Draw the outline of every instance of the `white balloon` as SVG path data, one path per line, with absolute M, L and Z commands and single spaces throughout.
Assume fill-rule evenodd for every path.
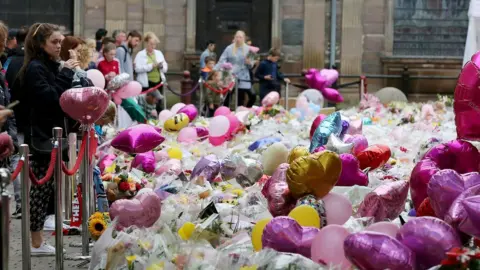
M 346 153 L 350 153 L 353 147 L 353 143 L 344 143 L 343 141 L 333 134 L 331 134 L 326 145 L 326 149 L 337 153 L 340 154 Z
M 178 104 L 173 105 L 170 111 L 174 114 L 175 114 L 186 105 L 183 103 L 176 103 Z
M 300 96 L 304 96 L 306 97 L 308 101 L 320 106 L 322 109 L 324 105 L 324 98 L 320 91 L 315 89 L 308 89 L 301 92 Z
M 220 115 L 212 118 L 210 121 L 208 129 L 209 131 L 209 135 L 213 137 L 219 137 L 225 135 L 228 131 L 230 127 L 230 122 L 226 116 Z

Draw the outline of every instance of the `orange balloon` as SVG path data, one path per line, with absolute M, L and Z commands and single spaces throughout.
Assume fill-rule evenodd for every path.
M 361 170 L 368 168 L 372 170 L 376 169 L 382 166 L 390 159 L 391 155 L 391 151 L 389 147 L 385 145 L 376 144 L 369 147 L 356 156 L 359 162 Z

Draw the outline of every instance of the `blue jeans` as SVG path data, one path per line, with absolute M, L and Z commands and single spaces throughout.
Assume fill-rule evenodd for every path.
M 16 206 L 18 209 L 21 205 L 21 182 L 20 173 L 15 179 L 13 182 L 14 191 L 14 195 Z M 10 165 L 13 172 L 16 169 L 20 159 L 20 155 L 18 154 L 16 154 L 11 157 Z

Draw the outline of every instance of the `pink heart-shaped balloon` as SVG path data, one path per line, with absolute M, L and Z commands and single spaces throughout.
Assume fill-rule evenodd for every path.
M 146 228 L 150 227 L 159 219 L 161 212 L 161 201 L 155 192 L 147 192 L 136 196 L 131 199 L 121 199 L 114 202 L 111 206 L 109 212 L 112 220 L 118 217 L 118 226 L 121 228 L 126 228 L 131 226 L 146 227 Z
M 320 230 L 318 228 L 310 227 L 302 227 L 293 219 L 289 217 L 285 217 L 276 217 L 269 222 L 264 229 L 262 237 L 262 242 L 263 248 L 271 248 L 280 252 L 297 253 L 309 258 L 311 257 L 311 247 L 313 240 Z
M 466 173 L 479 171 L 480 157 L 477 148 L 467 141 L 459 140 L 454 140 L 447 143 L 439 144 L 430 149 L 424 156 L 422 160 L 417 163 L 412 171 L 410 178 L 410 186 L 412 199 L 414 204 L 416 210 L 427 196 L 427 186 L 432 176 L 440 170 L 445 169 L 452 169 L 461 174 Z M 460 160 L 463 162 L 458 162 Z
M 411 270 L 415 269 L 415 256 L 412 251 L 397 240 L 387 235 L 373 232 L 359 232 L 347 236 L 344 243 L 344 251 L 347 258 L 357 267 L 361 270 L 378 270 L 382 269 L 399 270 Z
M 457 136 L 459 139 L 480 140 L 480 94 L 479 90 L 480 84 L 480 71 L 477 65 L 472 62 L 468 62 L 462 70 L 458 79 L 454 94 L 454 103 L 455 121 L 457 129 Z M 477 54 L 472 59 L 478 58 Z
M 347 137 L 345 140 L 345 143 L 352 143 L 353 145 L 352 150 L 352 154 L 354 154 L 356 156 L 360 154 L 363 151 L 368 148 L 368 141 L 365 136 L 364 136 L 360 134 L 355 134 L 355 135 Z
M 356 185 L 363 186 L 367 186 L 369 182 L 368 177 L 364 172 L 360 170 L 358 161 L 356 157 L 351 154 L 340 154 L 340 158 L 342 162 L 342 169 L 341 174 L 337 182 L 336 186 L 352 186 Z
M 60 105 L 63 111 L 73 119 L 84 125 L 90 125 L 96 122 L 104 114 L 108 107 L 109 103 L 109 98 L 107 94 L 103 89 L 96 87 L 85 87 L 83 88 L 73 88 L 66 91 L 60 96 Z
M 443 219 L 453 202 L 462 192 L 471 187 L 480 184 L 480 174 L 476 172 L 459 175 L 456 171 L 450 169 L 446 169 L 438 172 L 432 176 L 428 186 L 427 193 L 430 199 L 430 204 L 435 212 L 436 216 Z
M 330 87 L 337 81 L 339 74 L 337 70 L 333 69 L 323 69 L 320 71 L 320 75 L 324 77 L 326 80 L 326 87 Z
M 474 204 L 480 194 L 480 185 L 477 185 L 467 189 L 456 198 L 451 205 L 450 209 L 445 216 L 445 221 L 462 232 L 473 236 L 480 237 L 480 227 L 477 225 L 480 223 L 474 223 L 475 220 L 478 220 L 479 217 L 471 218 L 472 214 L 480 212 L 479 205 Z
M 153 173 L 155 170 L 156 161 L 155 158 L 153 151 L 148 151 L 150 152 L 143 153 L 136 155 L 133 161 L 132 162 L 132 168 L 138 168 L 142 169 L 145 173 Z
M 375 222 L 383 221 L 388 218 L 392 220 L 398 217 L 405 208 L 405 203 L 407 198 L 409 185 L 407 181 L 395 181 L 393 182 L 389 182 L 378 187 L 372 192 L 366 195 L 359 207 L 357 214 L 361 217 L 374 217 Z
M 295 199 L 290 195 L 287 182 L 286 181 L 286 173 L 290 164 L 284 163 L 278 166 L 274 173 L 267 181 L 262 189 L 262 193 L 268 201 L 268 208 L 270 212 L 274 217 L 279 216 L 284 216 L 288 214 L 295 206 Z

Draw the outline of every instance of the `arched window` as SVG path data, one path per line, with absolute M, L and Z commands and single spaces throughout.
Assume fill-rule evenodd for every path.
M 464 50 L 468 26 L 468 14 L 469 0 L 395 0 L 394 15 L 394 39 L 393 54 L 400 56 L 440 56 L 463 57 Z

